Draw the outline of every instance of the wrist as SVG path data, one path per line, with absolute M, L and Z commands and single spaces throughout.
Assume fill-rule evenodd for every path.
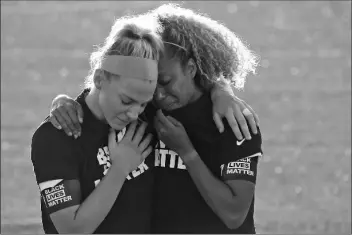
M 113 174 L 117 177 L 121 177 L 126 178 L 130 172 L 131 171 L 127 170 L 127 167 L 125 167 L 120 164 L 116 163 L 112 163 L 111 168 L 109 171 L 110 172 L 111 170 Z
M 221 93 L 225 92 L 222 90 L 224 89 L 219 86 L 214 86 L 214 87 L 211 91 L 211 98 L 213 102 L 217 97 L 221 96 Z
M 186 165 L 190 164 L 192 162 L 197 161 L 195 160 L 199 159 L 199 155 L 195 149 L 191 149 L 191 150 L 183 152 L 184 153 L 180 153 L 180 155 Z
M 230 84 L 222 84 L 224 85 L 216 84 L 212 90 L 211 95 L 212 102 L 213 101 L 219 97 L 226 96 L 226 95 L 230 96 L 234 96 L 234 92 Z

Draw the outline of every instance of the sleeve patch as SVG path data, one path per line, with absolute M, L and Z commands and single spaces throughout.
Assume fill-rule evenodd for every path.
M 78 180 L 65 180 L 60 182 L 54 186 L 45 188 L 41 191 L 41 197 L 46 207 L 49 214 L 53 213 L 59 210 L 76 205 L 80 205 L 80 197 L 81 197 L 80 193 L 79 184 Z M 53 182 L 52 180 L 47 182 Z
M 255 183 L 256 179 L 257 171 L 257 160 L 258 154 L 255 154 L 255 156 L 248 157 L 232 162 L 226 163 L 228 164 L 223 164 L 220 166 L 221 172 L 221 176 L 223 180 L 237 180 L 235 179 L 242 180 L 247 180 L 251 182 Z

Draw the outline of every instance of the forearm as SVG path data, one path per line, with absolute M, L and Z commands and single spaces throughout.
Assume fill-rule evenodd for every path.
M 100 182 L 94 190 L 85 200 L 80 206 L 77 211 L 75 217 L 75 221 L 76 227 L 78 231 L 74 232 L 81 233 L 93 233 L 102 222 L 107 215 L 111 209 L 116 200 L 123 185 L 127 175 L 121 171 L 112 167 L 111 167 L 107 174 Z
M 185 161 L 189 173 L 191 177 L 202 196 L 210 207 L 220 218 L 228 227 L 231 227 L 236 216 L 236 208 L 242 208 L 236 204 L 240 203 L 236 199 L 236 194 L 230 188 L 230 187 L 220 180 L 216 178 L 208 168 L 198 155 L 190 161 Z M 240 211 L 237 212 L 240 213 Z

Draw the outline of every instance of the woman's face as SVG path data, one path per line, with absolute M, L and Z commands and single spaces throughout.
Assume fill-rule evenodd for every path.
M 193 60 L 191 59 L 184 69 L 178 59 L 170 59 L 167 52 L 164 58 L 160 59 L 158 66 L 159 71 L 158 78 L 158 84 L 155 92 L 154 99 L 155 102 L 158 107 L 165 110 L 173 110 L 184 106 L 191 102 L 194 98 L 195 94 L 198 90 L 194 82 L 194 78 L 196 71 L 196 67 Z
M 99 106 L 108 124 L 113 128 L 119 130 L 123 129 L 128 124 L 138 118 L 139 114 L 143 112 L 148 102 L 151 101 L 156 87 L 156 80 L 152 81 L 134 78 L 123 77 L 107 79 L 106 77 L 102 79 L 99 95 Z

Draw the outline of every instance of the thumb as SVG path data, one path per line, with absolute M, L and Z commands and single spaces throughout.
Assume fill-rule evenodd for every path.
M 110 148 L 116 145 L 117 141 L 116 140 L 116 133 L 114 129 L 112 127 L 109 132 L 108 141 L 109 148 Z
M 84 115 L 82 106 L 78 103 L 77 106 L 77 111 L 78 119 L 80 123 L 83 123 L 83 117 Z

